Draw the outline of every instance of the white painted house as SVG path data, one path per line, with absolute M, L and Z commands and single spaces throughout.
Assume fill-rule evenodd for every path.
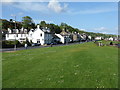
M 72 41 L 70 37 L 70 34 L 66 32 L 64 30 L 59 34 L 55 34 L 56 36 L 60 38 L 60 42 L 64 44 L 67 43 L 71 42 Z
M 88 36 L 89 40 L 92 40 L 92 36 L 88 35 L 90 36 Z
M 8 33 L 6 35 L 6 40 L 12 41 L 17 40 L 21 43 L 24 43 L 22 42 L 26 41 L 27 36 L 28 38 L 27 29 L 23 29 L 23 27 L 21 30 L 15 29 L 12 30 L 8 28 Z
M 65 41 L 65 38 L 60 34 L 55 34 L 56 36 L 60 38 L 60 43 L 61 41 L 64 45 Z
M 31 29 L 28 34 L 28 38 L 29 42 L 41 44 L 41 45 L 48 44 L 52 43 L 52 39 L 53 37 L 49 30 L 47 28 L 45 29 L 40 29 L 39 24 L 35 30 Z
M 100 37 L 95 37 L 95 40 L 102 40 L 103 38 L 99 36 Z
M 110 41 L 114 41 L 114 39 L 115 38 L 111 37 L 107 39 Z
M 49 30 L 47 28 L 43 29 L 40 29 L 39 26 L 39 24 L 35 30 L 33 29 L 32 29 L 28 32 L 27 33 L 27 29 L 23 29 L 23 28 L 19 30 L 18 29 L 14 29 L 12 30 L 8 28 L 8 33 L 6 35 L 6 40 L 12 41 L 17 40 L 21 43 L 22 43 L 27 40 L 25 39 L 28 39 L 28 41 L 33 43 L 42 44 L 40 45 L 48 44 L 52 43 L 52 39 L 53 37 Z

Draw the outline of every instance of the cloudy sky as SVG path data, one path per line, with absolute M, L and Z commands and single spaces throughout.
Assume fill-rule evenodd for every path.
M 7 20 L 15 18 L 12 16 L 15 15 L 17 16 L 17 21 L 21 21 L 23 16 L 28 16 L 32 17 L 32 18 L 36 24 L 40 22 L 41 20 L 45 20 L 48 23 L 52 23 L 60 25 L 61 22 L 64 22 L 76 28 L 78 28 L 86 31 L 93 32 L 102 33 L 117 34 L 118 28 L 117 29 L 118 25 L 118 3 L 116 2 L 59 2 L 55 0 L 51 0 L 48 2 L 10 2 L 2 3 L 2 19 L 7 19 Z

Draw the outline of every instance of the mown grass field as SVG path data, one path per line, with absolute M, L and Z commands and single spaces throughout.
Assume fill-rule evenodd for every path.
M 17 51 L 15 52 L 4 52 L 3 55 L 3 62 L 2 60 L 3 68 L 3 88 L 117 88 L 118 82 L 118 48 L 111 46 L 98 47 L 98 46 L 92 42 L 87 43 L 79 44 L 67 46 L 51 47 L 34 49 Z

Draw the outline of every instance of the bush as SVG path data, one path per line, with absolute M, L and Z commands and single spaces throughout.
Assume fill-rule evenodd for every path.
M 17 47 L 18 47 L 22 46 L 20 42 L 17 40 L 15 41 L 2 41 L 2 48 L 14 48 L 15 43 Z
M 2 48 L 13 48 L 14 46 L 15 45 L 11 44 L 11 41 L 2 41 Z

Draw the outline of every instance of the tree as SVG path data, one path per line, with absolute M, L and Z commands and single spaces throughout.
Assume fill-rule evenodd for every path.
M 45 28 L 47 24 L 46 23 L 45 21 L 41 21 L 39 25 L 40 25 L 40 28 Z
M 67 24 L 62 22 L 60 26 L 60 29 L 63 30 L 63 28 L 66 32 L 67 30 L 68 25 Z
M 62 33 L 60 32 L 62 31 L 58 25 L 54 25 L 54 30 L 56 34 Z
M 9 21 L 5 20 L 6 19 L 1 19 L 1 23 L 2 29 L 6 29 L 7 30 L 9 26 Z
M 52 24 L 47 24 L 48 27 L 52 33 L 57 33 L 58 34 L 62 31 L 58 25 Z
M 35 25 L 31 17 L 27 16 L 26 16 L 22 18 L 22 26 L 25 28 L 31 30 L 29 29 L 35 28 Z

